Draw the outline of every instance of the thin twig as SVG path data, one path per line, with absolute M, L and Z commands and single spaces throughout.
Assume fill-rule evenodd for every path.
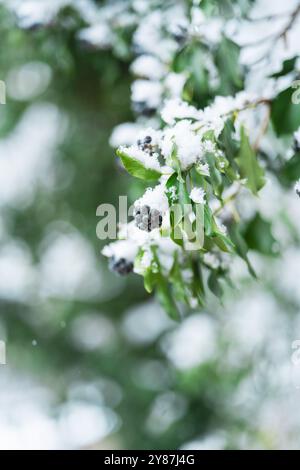
M 242 108 L 238 108 L 227 112 L 227 113 L 222 114 L 221 117 L 226 117 L 236 113 L 239 113 L 248 109 L 256 108 L 258 106 L 262 104 L 269 106 L 270 106 L 271 102 L 272 101 L 266 98 L 261 98 L 257 100 L 252 102 L 247 102 Z
M 246 15 L 244 18 L 248 21 L 250 22 L 269 21 L 274 19 L 281 18 L 285 16 L 289 16 L 293 14 L 293 13 L 291 10 L 290 12 L 280 13 L 267 15 L 262 17 L 253 18 Z
M 243 47 L 253 47 L 262 44 L 266 41 L 272 40 L 273 38 L 274 43 L 277 43 L 280 39 L 284 39 L 286 46 L 287 44 L 286 37 L 288 32 L 293 26 L 300 12 L 300 2 L 293 12 L 291 12 L 289 21 L 288 22 L 285 26 L 283 30 L 278 34 L 273 34 L 270 35 L 242 46 Z M 268 52 L 266 52 L 258 59 L 250 64 L 249 65 L 253 66 L 258 64 L 259 63 L 267 57 Z M 272 17 L 271 15 L 270 18 Z
M 240 191 L 241 190 L 241 186 L 239 183 L 238 189 L 237 187 L 236 191 L 222 201 L 222 203 L 218 208 L 217 207 L 213 213 L 213 215 L 218 215 L 224 208 L 227 204 L 233 201 Z
M 277 40 L 281 39 L 282 38 L 286 41 L 286 36 L 287 32 L 291 29 L 295 22 L 299 13 L 300 13 L 300 2 L 298 6 L 296 9 L 295 9 L 290 18 L 290 21 L 289 21 L 284 29 L 278 37 Z

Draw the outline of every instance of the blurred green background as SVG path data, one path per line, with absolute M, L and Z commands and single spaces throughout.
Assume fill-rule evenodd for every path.
M 100 254 L 103 243 L 96 238 L 96 208 L 103 202 L 116 204 L 120 194 L 129 194 L 132 200 L 141 190 L 117 165 L 109 140 L 113 127 L 120 123 L 133 120 L 130 104 L 130 52 L 125 49 L 117 56 L 108 51 L 92 50 L 74 38 L 83 21 L 72 8 L 62 10 L 58 21 L 50 27 L 26 31 L 17 27 L 13 14 L 0 6 L 1 45 L 0 56 L 0 77 L 7 85 L 7 104 L 0 107 L 0 337 L 7 344 L 7 365 L 0 365 L 0 448 L 110 448 L 138 449 L 211 448 L 279 448 L 286 445 L 297 446 L 300 420 L 292 412 L 299 399 L 290 368 L 291 343 L 297 330 L 298 299 L 275 299 L 274 288 L 267 280 L 264 289 L 248 280 L 246 298 L 235 299 L 237 292 L 224 308 L 211 299 L 205 312 L 192 315 L 179 326 L 172 323 L 158 305 L 145 293 L 139 276 L 119 278 L 109 272 L 106 261 Z M 277 331 L 285 332 L 286 342 L 283 346 L 275 335 Z M 286 429 L 282 429 L 282 413 L 285 417 Z

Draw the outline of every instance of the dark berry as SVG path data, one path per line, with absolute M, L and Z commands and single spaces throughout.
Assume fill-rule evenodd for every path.
M 298 139 L 294 139 L 293 150 L 294 148 L 295 153 L 299 152 L 300 150 L 300 141 L 299 143 Z
M 147 205 L 143 206 L 136 206 L 134 213 L 135 222 L 138 228 L 145 231 L 149 232 L 156 228 L 160 228 L 162 224 L 163 219 L 162 215 L 158 209 L 152 209 Z
M 156 108 L 150 107 L 149 107 L 147 103 L 143 101 L 136 101 L 132 103 L 133 109 L 133 111 L 136 113 L 146 117 L 152 116 L 156 111 Z
M 143 139 L 139 139 L 137 140 L 137 144 L 141 150 L 148 152 L 151 156 L 153 153 L 153 148 L 151 144 L 152 140 L 151 136 L 147 136 Z
M 126 258 L 121 258 L 117 259 L 113 256 L 112 256 L 109 261 L 109 266 L 110 270 L 122 276 L 127 275 L 133 271 L 133 264 L 132 262 L 125 259 Z
M 188 33 L 187 28 L 181 25 L 178 25 L 176 30 L 172 31 L 171 33 L 174 39 L 180 46 L 184 44 L 187 39 Z

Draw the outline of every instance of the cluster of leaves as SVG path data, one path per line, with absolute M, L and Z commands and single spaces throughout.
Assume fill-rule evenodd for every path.
M 203 165 L 196 163 L 186 170 L 182 172 L 179 161 L 178 151 L 174 145 L 171 160 L 175 170 L 171 170 L 171 175 L 165 178 L 165 193 L 168 199 L 169 210 L 166 216 L 168 220 L 165 226 L 160 229 L 161 237 L 168 237 L 179 246 L 179 250 L 175 250 L 171 267 L 167 272 L 161 265 L 155 243 L 151 240 L 152 262 L 141 272 L 144 276 L 145 288 L 149 292 L 156 288 L 160 301 L 172 318 L 181 318 L 176 303 L 176 299 L 191 307 L 197 307 L 205 302 L 205 284 L 219 298 L 222 293 L 222 280 L 230 281 L 227 259 L 223 259 L 223 254 L 241 256 L 247 263 L 250 273 L 256 276 L 247 256 L 248 246 L 240 231 L 239 216 L 233 209 L 226 216 L 226 220 L 222 220 L 222 214 L 237 196 L 242 187 L 247 187 L 255 196 L 264 184 L 264 172 L 250 143 L 246 130 L 242 126 L 239 140 L 235 139 L 234 118 L 230 117 L 226 121 L 223 129 L 217 139 L 212 131 L 208 131 L 203 135 L 202 142 L 210 143 L 210 151 L 205 151 L 204 157 L 208 171 L 203 171 Z M 122 150 L 118 153 L 127 171 L 133 176 L 150 181 L 161 178 L 159 171 L 146 168 L 142 163 Z M 204 196 L 203 200 L 195 202 L 191 196 L 192 188 L 202 188 Z M 141 246 L 136 259 L 136 264 L 139 269 L 139 263 L 144 254 L 145 246 Z M 233 193 L 226 197 L 226 190 L 233 188 Z M 205 257 L 207 253 L 211 253 L 211 259 Z M 177 211 L 174 206 L 183 209 Z M 219 222 L 225 222 L 226 226 Z
M 162 227 L 160 232 L 163 237 L 167 236 L 182 249 L 174 255 L 172 268 L 166 271 L 159 263 L 159 253 L 152 254 L 154 262 L 143 271 L 140 267 L 140 262 L 145 250 L 143 246 L 139 251 L 137 261 L 137 272 L 144 275 L 147 292 L 156 287 L 160 298 L 173 318 L 179 317 L 174 300 L 178 300 L 190 306 L 203 305 L 205 294 L 205 284 L 220 298 L 222 290 L 222 279 L 229 279 L 226 263 L 213 261 L 210 266 L 205 261 L 205 254 L 210 253 L 222 259 L 222 252 L 231 255 L 237 254 L 245 260 L 251 274 L 256 276 L 247 254 L 249 248 L 268 255 L 276 255 L 275 243 L 270 222 L 257 212 L 250 221 L 243 220 L 243 214 L 239 214 L 235 203 L 245 186 L 256 196 L 263 186 L 265 170 L 275 173 L 280 182 L 288 187 L 300 177 L 299 148 L 294 148 L 294 153 L 287 161 L 286 154 L 280 154 L 274 159 L 259 145 L 267 132 L 275 144 L 282 138 L 291 141 L 293 134 L 300 126 L 299 112 L 292 99 L 294 91 L 290 86 L 282 91 L 280 85 L 270 96 L 258 95 L 252 104 L 246 97 L 245 107 L 258 116 L 256 127 L 239 119 L 244 109 L 231 109 L 226 120 L 223 114 L 224 126 L 222 132 L 217 135 L 212 129 L 201 135 L 202 142 L 210 141 L 216 151 L 206 151 L 203 159 L 209 171 L 203 171 L 196 161 L 188 169 L 182 168 L 180 151 L 174 143 L 172 154 L 164 162 L 173 169 L 166 180 L 166 175 L 150 165 L 146 165 L 123 147 L 117 152 L 125 168 L 132 176 L 151 182 L 159 180 L 165 185 L 170 210 L 168 228 Z M 240 63 L 240 47 L 223 33 L 212 38 L 203 31 L 199 34 L 193 28 L 193 6 L 191 10 L 191 24 L 178 28 L 176 38 L 178 45 L 168 63 L 168 73 L 186 74 L 187 78 L 182 89 L 180 99 L 191 106 L 203 109 L 218 95 L 230 95 L 238 92 L 244 88 L 247 75 L 251 71 L 243 69 Z M 280 81 L 283 77 L 294 76 L 297 69 L 297 56 L 282 62 L 282 70 L 271 74 L 266 67 L 266 78 Z M 197 7 L 209 21 L 220 18 L 220 8 L 210 2 L 203 2 Z M 274 36 L 276 41 L 283 39 L 295 22 L 299 13 L 298 6 L 290 17 L 285 31 Z M 198 204 L 191 197 L 192 187 L 203 188 L 206 198 Z M 164 122 L 163 101 L 157 110 L 150 110 L 159 117 L 162 134 L 168 127 Z M 238 184 L 239 190 L 227 199 L 226 193 L 233 184 Z M 190 254 L 185 241 L 198 243 L 197 249 Z M 182 206 L 182 214 L 178 218 L 172 209 L 174 203 Z M 222 12 L 223 20 L 233 12 Z M 192 275 L 184 277 L 185 270 L 190 270 Z M 175 116 L 175 123 L 181 120 L 183 116 Z M 164 159 L 165 155 L 158 150 L 159 158 Z M 257 113 L 257 107 L 263 110 L 262 114 Z M 240 15 L 247 15 L 240 7 Z M 225 224 L 226 231 L 220 225 L 220 221 Z M 182 237 L 174 236 L 182 231 Z M 187 214 L 186 206 L 192 208 Z M 220 205 L 215 210 L 216 200 Z M 164 94 L 161 100 L 169 98 Z M 204 276 L 202 271 L 209 271 Z M 263 169 L 260 160 L 264 162 Z

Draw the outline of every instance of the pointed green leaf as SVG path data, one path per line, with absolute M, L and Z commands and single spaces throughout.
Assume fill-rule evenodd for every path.
M 136 159 L 132 157 L 123 151 L 117 150 L 117 154 L 120 158 L 124 166 L 128 173 L 137 178 L 150 181 L 154 181 L 158 180 L 161 176 L 160 172 L 154 169 L 146 168 L 143 163 Z
M 239 153 L 237 158 L 237 162 L 239 167 L 241 177 L 247 179 L 246 186 L 255 194 L 264 186 L 265 182 L 263 169 L 259 165 L 256 155 L 249 142 L 249 140 L 244 128 L 242 126 L 241 131 L 241 145 Z
M 157 286 L 156 292 L 160 303 L 165 310 L 169 316 L 171 318 L 176 321 L 180 321 L 180 314 L 178 310 L 177 306 L 172 294 L 169 286 L 166 280 L 161 276 L 161 277 Z
M 212 293 L 219 299 L 221 299 L 223 292 L 223 290 L 218 277 L 215 271 L 212 271 L 209 276 L 208 279 L 207 284 L 208 282 L 208 286 Z

